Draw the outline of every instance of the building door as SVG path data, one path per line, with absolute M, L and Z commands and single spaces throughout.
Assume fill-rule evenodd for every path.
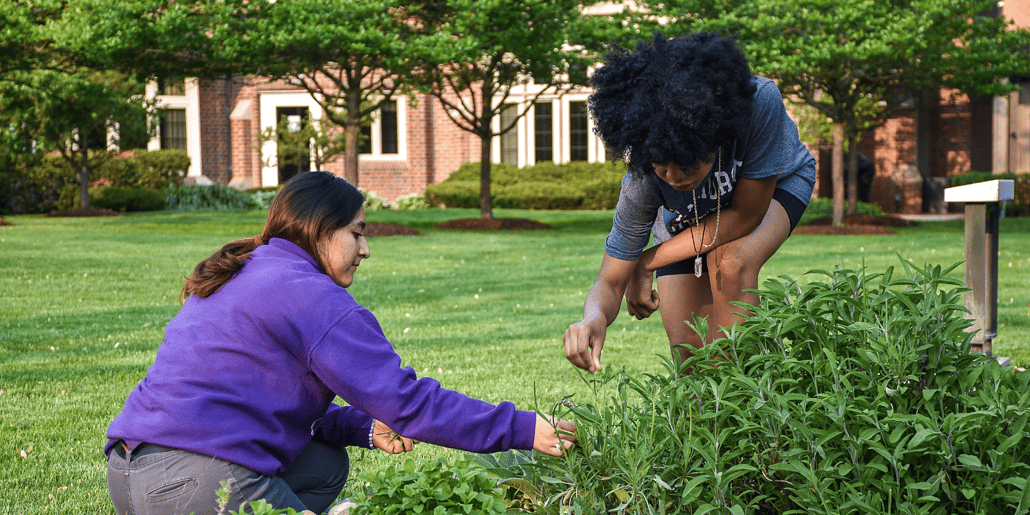
M 298 136 L 305 127 L 310 115 L 307 107 L 278 107 L 276 111 L 277 126 L 278 132 L 277 147 L 278 180 L 281 185 L 298 173 L 311 171 L 310 148 L 309 138 Z

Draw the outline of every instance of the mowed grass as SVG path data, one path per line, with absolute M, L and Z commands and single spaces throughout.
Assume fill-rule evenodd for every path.
M 164 326 L 178 312 L 178 291 L 195 264 L 226 242 L 260 232 L 266 212 L 241 213 L 154 213 L 105 218 L 8 217 L 16 225 L 0 228 L 0 444 L 0 514 L 47 513 L 78 514 L 113 513 L 106 491 L 104 433 L 132 388 L 144 377 L 162 340 Z M 595 278 L 612 212 L 495 211 L 495 216 L 532 218 L 555 226 L 553 231 L 486 232 L 432 229 L 441 221 L 478 216 L 477 210 L 446 210 L 368 213 L 369 221 L 397 223 L 420 229 L 424 236 L 375 238 L 370 241 L 372 256 L 360 268 L 350 293 L 374 312 L 406 365 L 448 387 L 492 402 L 513 401 L 522 409 L 547 410 L 565 394 L 585 396 L 590 389 L 563 356 L 561 336 L 568 324 L 578 321 L 584 297 Z M 763 279 L 786 275 L 803 282 L 825 280 L 809 270 L 865 267 L 874 274 L 900 265 L 899 257 L 920 267 L 926 263 L 949 266 L 962 260 L 963 226 L 961 221 L 925 223 L 889 236 L 793 236 L 765 267 Z M 1030 219 L 1002 219 L 999 262 L 999 332 L 994 352 L 1022 366 L 1030 365 Z M 609 330 L 603 363 L 638 375 L 657 371 L 668 348 L 659 316 L 640 322 L 623 315 Z M 397 458 L 356 449 L 352 454 L 352 477 L 396 463 Z M 431 458 L 451 451 L 422 443 L 410 457 Z M 953 273 L 961 280 L 962 266 Z

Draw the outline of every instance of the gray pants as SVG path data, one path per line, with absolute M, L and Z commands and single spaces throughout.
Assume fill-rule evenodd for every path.
M 246 513 L 251 513 L 249 502 L 262 499 L 278 509 L 293 508 L 299 512 L 306 509 L 318 513 L 325 511 L 338 497 L 346 481 L 349 470 L 348 454 L 345 449 L 333 447 L 313 440 L 304 449 L 293 464 L 280 476 L 265 476 L 242 466 L 210 457 L 151 444 L 140 444 L 129 455 L 120 444 L 116 445 L 109 456 L 107 478 L 110 496 L 118 515 L 217 515 L 219 511 L 216 492 L 221 488 L 220 482 L 231 480 L 229 501 L 226 513 L 239 511 L 241 504 L 246 503 Z

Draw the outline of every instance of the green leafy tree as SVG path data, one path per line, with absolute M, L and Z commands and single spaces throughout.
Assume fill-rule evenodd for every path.
M 836 125 L 834 172 L 834 224 L 842 223 L 844 210 L 842 151 L 848 141 L 850 211 L 855 211 L 857 154 L 856 141 L 859 134 L 883 124 L 921 91 L 945 87 L 987 95 L 1000 94 L 1013 88 L 1002 79 L 1030 67 L 1030 32 L 1014 29 L 1008 20 L 992 15 L 996 3 L 989 0 L 919 0 L 838 2 L 830 0 L 749 0 L 732 4 L 712 1 L 675 0 L 661 4 L 647 3 L 652 10 L 662 6 L 662 13 L 671 19 L 670 30 L 679 33 L 713 30 L 735 35 L 756 72 L 777 81 L 786 98 L 803 102 L 820 111 Z
M 80 0 L 88 14 L 70 31 L 81 44 L 81 51 L 96 61 L 143 76 L 158 77 L 175 75 L 217 78 L 235 74 L 249 74 L 280 80 L 309 92 L 331 122 L 342 127 L 346 143 L 344 179 L 358 186 L 358 145 L 361 128 L 373 114 L 396 95 L 409 92 L 411 68 L 424 57 L 450 44 L 445 35 L 433 30 L 440 2 L 389 0 L 233 0 L 174 3 L 163 0 Z
M 361 129 L 376 112 L 397 96 L 411 93 L 413 69 L 428 56 L 451 44 L 443 33 L 433 30 L 441 11 L 437 2 L 392 0 L 294 0 L 289 2 L 278 2 L 259 19 L 249 41 L 240 44 L 248 50 L 242 53 L 250 69 L 308 91 L 323 109 L 325 118 L 343 129 L 344 141 L 344 178 L 355 185 L 359 185 L 358 162 Z
M 492 218 L 490 193 L 491 145 L 492 138 L 510 131 L 540 96 L 548 92 L 559 91 L 577 82 L 585 82 L 587 64 L 597 57 L 584 44 L 590 32 L 582 28 L 581 2 L 566 0 L 527 0 L 515 3 L 504 0 L 449 0 L 447 4 L 452 16 L 441 26 L 453 39 L 453 44 L 442 53 L 430 57 L 420 79 L 425 90 L 437 98 L 452 121 L 461 129 L 477 136 L 481 142 L 480 210 L 483 218 Z M 520 106 L 509 107 L 507 102 L 517 87 L 536 86 Z M 495 127 L 495 121 L 504 109 L 515 109 L 514 116 Z M 584 38 L 577 42 L 572 37 Z
M 138 83 L 120 74 L 109 72 L 99 72 L 86 66 L 88 59 L 65 37 L 68 20 L 77 13 L 76 2 L 52 0 L 30 0 L 19 2 L 4 0 L 0 2 L 0 90 L 0 139 L 4 152 L 3 164 L 13 169 L 26 167 L 47 152 L 56 151 L 77 171 L 81 186 L 83 207 L 88 207 L 89 157 L 90 150 L 106 150 L 106 143 L 98 149 L 90 149 L 90 141 L 98 139 L 106 142 L 108 129 L 114 129 L 118 121 L 145 118 L 146 105 L 137 97 L 142 91 Z
M 151 106 L 138 95 L 142 86 L 114 72 L 97 72 L 84 69 L 66 72 L 45 70 L 24 73 L 18 80 L 8 84 L 0 84 L 0 97 L 4 98 L 3 109 L 8 116 L 7 121 L 18 136 L 13 140 L 22 142 L 31 141 L 35 151 L 57 151 L 76 173 L 83 208 L 89 208 L 90 158 L 91 153 L 108 151 L 109 138 L 117 138 L 118 121 L 144 118 Z

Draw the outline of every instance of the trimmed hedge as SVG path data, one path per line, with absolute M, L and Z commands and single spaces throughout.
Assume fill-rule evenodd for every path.
M 1002 173 L 980 172 L 973 171 L 951 177 L 951 186 L 957 186 L 1000 179 L 1004 180 L 1008 179 L 1014 181 L 1014 200 L 1005 203 L 1005 212 L 1006 216 L 1025 216 L 1030 214 L 1030 174 Z
M 162 193 L 149 189 L 132 189 L 112 187 L 90 188 L 90 202 L 92 207 L 110 209 L 118 211 L 156 211 L 165 209 L 165 199 Z
M 260 208 L 257 201 L 252 194 L 238 190 L 234 188 L 217 184 L 199 186 L 169 186 L 165 188 L 164 193 L 165 204 L 167 209 L 181 211 L 212 210 L 247 210 Z
M 626 171 L 625 163 L 590 163 L 577 161 L 564 164 L 546 162 L 522 168 L 517 168 L 502 164 L 492 164 L 491 169 L 491 202 L 494 207 L 503 208 L 571 210 L 613 209 L 617 202 L 622 179 Z M 480 162 L 464 164 L 445 181 L 427 187 L 425 193 L 426 202 L 432 206 L 478 208 L 480 204 Z
M 53 210 L 64 210 L 80 207 L 81 196 L 77 173 L 59 154 L 42 156 L 37 165 L 22 169 L 3 171 L 0 192 L 3 199 L 0 212 L 45 212 Z M 126 189 L 148 189 L 158 192 L 168 185 L 182 185 L 191 161 L 184 150 L 147 151 L 142 149 L 118 153 L 103 151 L 91 152 L 89 158 L 90 175 L 89 182 L 96 187 L 108 186 Z

